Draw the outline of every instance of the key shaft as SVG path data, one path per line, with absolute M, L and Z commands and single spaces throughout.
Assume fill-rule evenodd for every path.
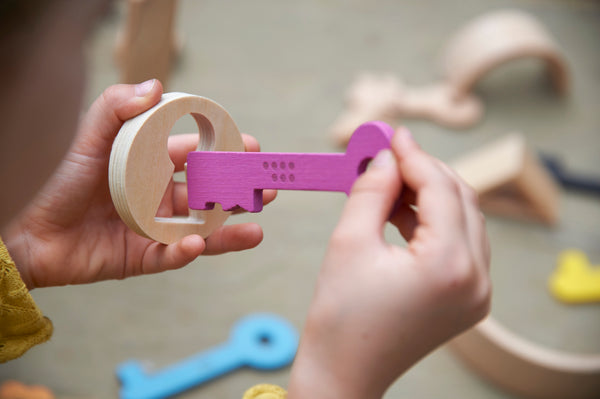
M 389 148 L 394 129 L 381 122 L 370 122 L 360 126 L 350 140 L 346 153 L 282 153 L 230 152 L 192 152 L 187 155 L 188 204 L 191 209 L 205 210 L 213 208 L 215 203 L 220 203 L 224 210 L 230 210 L 239 206 L 251 212 L 259 212 L 262 208 L 262 189 L 325 191 L 329 191 L 349 193 L 354 182 L 366 169 L 368 163 L 382 149 Z

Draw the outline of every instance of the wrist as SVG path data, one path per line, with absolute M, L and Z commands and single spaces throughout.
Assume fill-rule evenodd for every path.
M 26 240 L 23 234 L 14 234 L 14 226 L 9 226 L 9 228 L 2 232 L 1 239 L 10 257 L 13 261 L 18 272 L 19 272 L 21 279 L 25 284 L 28 290 L 32 290 L 35 287 L 29 273 L 27 258 L 27 253 L 28 253 Z
M 336 334 L 331 332 L 329 328 L 320 328 L 318 323 L 313 323 L 313 329 L 309 320 L 304 330 L 301 341 L 291 372 L 288 390 L 288 399 L 300 399 L 309 397 L 315 399 L 368 399 L 381 398 L 388 386 L 377 387 L 373 380 L 369 378 L 369 370 L 364 370 L 360 360 L 352 357 L 352 350 L 348 350 L 342 342 L 336 342 Z

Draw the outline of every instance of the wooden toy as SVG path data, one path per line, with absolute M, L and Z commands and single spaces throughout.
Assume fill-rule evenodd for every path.
M 120 69 L 120 83 L 139 83 L 154 78 L 159 79 L 166 88 L 172 66 L 181 46 L 175 34 L 175 23 L 177 0 L 127 0 L 127 15 L 123 28 L 118 36 L 115 56 Z
M 419 88 L 412 88 L 405 85 L 400 80 L 388 75 L 380 77 L 365 75 L 360 76 L 347 95 L 347 110 L 335 121 L 331 130 L 333 138 L 341 145 L 345 145 L 355 127 L 366 120 L 381 119 L 386 120 L 402 118 L 424 118 L 452 128 L 464 128 L 472 125 L 480 119 L 483 113 L 483 104 L 473 91 L 478 82 L 491 71 L 508 62 L 523 58 L 537 58 L 546 64 L 548 72 L 557 91 L 562 94 L 567 93 L 569 86 L 568 70 L 565 59 L 560 50 L 548 32 L 533 16 L 518 10 L 501 10 L 482 15 L 469 23 L 452 37 L 444 51 L 442 61 L 442 71 L 443 81 Z
M 535 155 L 528 147 L 523 136 L 514 132 L 482 148 L 476 150 L 464 156 L 450 164 L 463 179 L 479 193 L 481 207 L 484 211 L 510 217 L 541 222 L 551 226 L 559 221 L 559 202 L 560 192 L 553 178 Z
M 172 243 L 189 234 L 199 234 L 206 238 L 225 222 L 232 208 L 238 205 L 255 213 L 262 209 L 262 189 L 271 188 L 302 190 L 350 191 L 352 184 L 379 150 L 390 147 L 393 129 L 382 122 L 370 122 L 358 128 L 353 146 L 345 154 L 313 154 L 245 153 L 240 133 L 228 113 L 221 107 L 209 99 L 182 93 L 167 93 L 156 106 L 125 123 L 114 141 L 109 166 L 109 186 L 114 205 L 122 219 L 131 229 L 141 235 L 163 243 Z M 190 113 L 197 122 L 200 134 L 199 153 L 190 152 L 187 165 L 189 218 L 157 217 L 157 212 L 166 189 L 172 178 L 174 168 L 167 151 L 168 134 L 177 119 Z M 215 207 L 213 203 L 223 203 L 223 207 Z
M 360 126 L 352 136 L 345 154 L 246 153 L 242 152 L 192 152 L 188 154 L 187 163 L 188 201 L 190 209 L 212 209 L 215 203 L 220 203 L 223 210 L 230 210 L 239 206 L 251 212 L 260 212 L 263 205 L 262 189 L 337 191 L 349 194 L 352 186 L 357 177 L 366 170 L 369 161 L 373 159 L 381 149 L 390 148 L 390 142 L 395 130 L 382 122 L 369 122 Z
M 191 114 L 198 126 L 200 139 L 197 150 L 236 151 L 244 151 L 244 145 L 240 134 L 232 118 L 220 105 L 206 98 L 182 93 L 166 93 L 155 107 L 124 123 L 113 144 L 109 166 L 109 186 L 114 205 L 122 219 L 131 229 L 141 235 L 163 243 L 172 243 L 189 234 L 199 234 L 206 237 L 223 224 L 230 214 L 217 207 L 210 211 L 189 210 L 189 217 L 181 218 L 156 217 L 158 208 L 166 189 L 172 178 L 174 167 L 167 150 L 167 143 L 169 132 L 177 120 L 184 115 Z
M 163 370 L 147 374 L 138 361 L 128 361 L 117 367 L 117 374 L 122 384 L 120 399 L 155 399 L 166 398 L 228 373 L 243 366 L 247 366 L 262 370 L 271 370 L 281 368 L 290 364 L 294 358 L 298 344 L 298 333 L 288 322 L 279 317 L 268 314 L 255 314 L 246 317 L 237 322 L 231 331 L 229 341 L 167 367 Z
M 566 303 L 587 303 L 600 301 L 600 266 L 592 266 L 587 257 L 583 252 L 576 250 L 564 250 L 559 256 L 557 268 L 549 279 L 549 288 L 554 297 Z
M 451 341 L 450 346 L 468 365 L 485 378 L 514 393 L 531 399 L 596 399 L 600 390 L 600 354 L 578 354 L 547 348 L 529 341 L 508 330 L 490 316 L 476 326 Z
M 593 194 L 600 194 L 600 178 L 596 178 L 589 176 L 584 176 L 575 174 L 567 170 L 558 158 L 546 154 L 542 154 L 541 158 L 544 164 L 549 170 L 555 178 L 564 188 L 569 189 L 576 190 Z

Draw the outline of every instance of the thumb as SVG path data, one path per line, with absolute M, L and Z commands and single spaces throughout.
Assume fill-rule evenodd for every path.
M 395 157 L 391 150 L 386 149 L 379 152 L 373 160 L 365 173 L 356 180 L 342 214 L 338 228 L 367 239 L 376 236 L 382 236 L 383 228 L 389 217 L 395 202 L 399 196 L 401 184 L 399 171 Z
M 160 101 L 163 90 L 160 81 L 154 79 L 135 85 L 128 85 L 122 84 L 110 86 L 97 98 L 88 111 L 81 122 L 79 131 L 74 143 L 74 151 L 93 158 L 102 158 L 110 149 L 116 135 L 125 121 L 134 117 L 149 109 Z

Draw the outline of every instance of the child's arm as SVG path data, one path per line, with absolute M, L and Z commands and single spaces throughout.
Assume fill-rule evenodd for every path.
M 57 170 L 31 203 L 2 233 L 2 237 L 28 288 L 93 282 L 99 280 L 124 278 L 135 275 L 159 272 L 184 266 L 201 254 L 216 254 L 247 249 L 258 245 L 262 239 L 262 229 L 256 224 L 246 224 L 224 226 L 205 241 L 199 236 L 189 236 L 172 245 L 164 245 L 139 236 L 122 223 L 112 203 L 108 183 L 108 165 L 112 143 L 123 122 L 149 109 L 160 100 L 162 89 L 161 83 L 155 80 L 153 85 L 140 86 L 118 85 L 110 87 L 97 99 L 81 122 L 74 141 Z M 159 210 L 161 216 L 187 213 L 187 191 L 184 184 L 180 183 L 171 186 Z M 186 152 L 196 149 L 197 135 L 173 136 L 169 141 L 169 151 L 177 170 L 183 170 Z M 244 140 L 247 151 L 258 151 L 258 144 L 254 138 L 245 135 Z M 272 200 L 274 196 L 272 192 L 265 194 L 265 202 Z
M 380 398 L 393 381 L 428 353 L 449 339 L 473 325 L 488 313 L 491 289 L 489 275 L 490 252 L 483 217 L 479 210 L 475 193 L 446 166 L 423 152 L 412 139 L 409 132 L 402 128 L 394 137 L 392 144 L 393 151 L 383 151 L 372 163 L 372 167 L 356 182 L 340 221 L 333 235 L 321 270 L 296 359 L 292 369 L 288 398 Z M 384 242 L 383 228 L 392 213 L 391 221 L 408 241 L 408 246 L 403 248 Z M 401 193 L 402 204 L 394 207 Z

